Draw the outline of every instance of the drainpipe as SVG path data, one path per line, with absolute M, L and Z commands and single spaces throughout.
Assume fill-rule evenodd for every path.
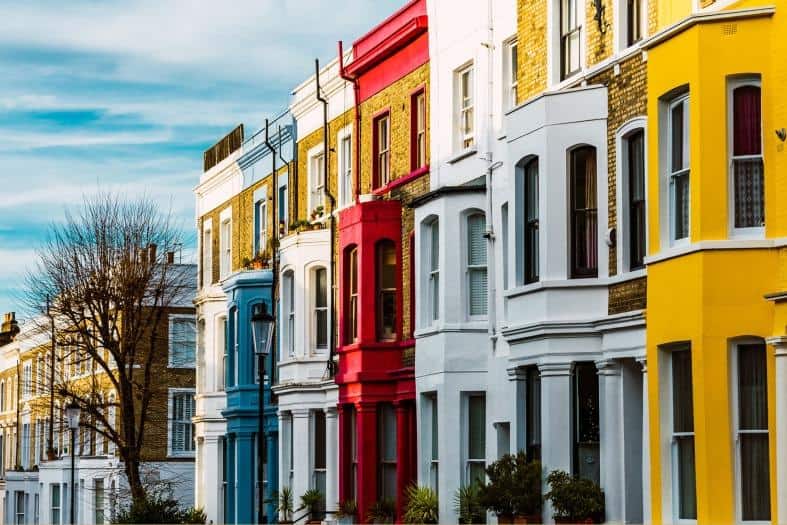
M 345 72 L 343 58 L 343 42 L 339 40 L 338 45 L 339 69 L 339 74 L 341 78 L 353 84 L 354 92 L 354 109 L 355 123 L 354 127 L 355 145 L 355 188 L 354 195 L 356 204 L 358 203 L 360 192 L 360 184 L 361 162 L 360 158 L 361 146 L 361 124 L 360 101 L 360 86 L 357 78 L 350 76 Z
M 15 442 L 15 459 L 13 468 L 16 469 L 17 466 L 21 464 L 20 442 L 22 438 L 20 412 L 21 408 L 21 404 L 20 400 L 21 396 L 21 352 L 17 349 L 16 377 L 17 381 L 16 388 L 16 428 L 17 432 Z
M 485 160 L 487 164 L 485 173 L 486 195 L 486 230 L 484 235 L 487 240 L 488 303 L 488 332 L 493 351 L 497 340 L 496 327 L 496 283 L 495 260 L 495 237 L 493 225 L 493 194 L 492 179 L 493 171 L 501 166 L 502 162 L 493 162 L 493 155 L 492 151 L 494 144 L 493 132 L 494 128 L 493 96 L 494 90 L 494 73 L 493 69 L 494 49 L 494 33 L 492 0 L 487 0 L 487 41 L 482 44 L 487 50 L 487 112 L 486 149 Z
M 269 139 L 269 122 L 267 118 L 265 120 L 265 143 L 271 153 L 272 159 L 272 215 L 274 220 L 275 226 L 273 230 L 271 243 L 272 247 L 271 253 L 272 269 L 272 305 L 274 316 L 277 311 L 277 285 L 278 259 L 279 255 L 278 248 L 278 242 L 279 232 L 277 212 L 278 190 L 277 186 L 278 178 L 277 173 L 276 158 L 277 152 L 273 145 Z M 270 383 L 273 384 L 274 368 L 273 363 L 275 359 L 273 351 L 271 354 L 271 368 Z M 274 343 L 273 348 L 277 348 Z M 276 334 L 274 330 L 274 339 Z
M 282 163 L 287 169 L 287 182 L 288 192 L 287 190 L 288 201 L 291 194 L 291 189 L 296 187 L 298 187 L 292 184 L 291 175 L 291 165 L 282 155 L 282 136 L 281 125 L 278 125 L 278 152 L 279 158 Z M 284 221 L 285 219 L 285 232 L 287 231 L 288 225 L 289 214 L 285 214 Z M 276 194 L 278 199 L 278 188 L 276 188 Z M 286 203 L 279 203 L 283 207 Z M 278 225 L 278 218 L 275 218 L 277 222 Z M 293 139 L 293 144 L 295 143 Z
M 321 94 L 319 60 L 315 58 L 315 77 L 316 87 L 315 91 L 317 100 L 323 104 L 323 138 L 324 156 L 323 154 L 324 168 L 323 193 L 327 196 L 330 202 L 330 260 L 329 264 L 330 268 L 332 296 L 332 303 L 330 313 L 330 317 L 331 335 L 329 343 L 329 355 L 327 365 L 327 370 L 329 377 L 333 377 L 335 372 L 333 358 L 335 354 L 336 340 L 335 328 L 336 324 L 335 314 L 336 308 L 336 296 L 335 259 L 334 247 L 335 239 L 335 220 L 334 213 L 336 206 L 336 202 L 334 197 L 328 189 L 329 150 L 328 101 Z

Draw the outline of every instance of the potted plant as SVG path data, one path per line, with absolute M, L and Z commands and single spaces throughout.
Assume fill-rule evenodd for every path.
M 367 519 L 368 523 L 383 524 L 389 524 L 394 523 L 396 512 L 395 505 L 393 501 L 386 499 L 382 499 L 372 504 L 369 509 Z
M 425 487 L 414 485 L 410 485 L 406 490 L 406 502 L 404 516 L 404 523 L 415 524 L 438 524 L 439 507 L 437 494 L 429 487 Z
M 320 522 L 324 507 L 324 495 L 317 489 L 308 489 L 301 497 L 301 505 L 300 509 L 306 509 L 309 514 L 309 522 Z
M 481 498 L 484 507 L 497 515 L 499 523 L 541 523 L 542 498 L 541 493 L 541 464 L 536 461 L 528 462 L 526 454 L 521 450 L 515 455 L 507 454 L 487 467 L 486 472 L 489 482 L 480 488 Z
M 346 500 L 339 502 L 337 511 L 335 515 L 338 521 L 339 525 L 352 525 L 357 518 L 357 504 L 355 500 Z
M 275 492 L 272 497 L 272 501 L 276 503 L 276 510 L 279 514 L 280 518 L 277 522 L 282 523 L 292 523 L 292 517 L 294 510 L 292 489 L 285 485 L 279 492 Z
M 553 512 L 553 517 L 556 523 L 603 523 L 605 514 L 604 503 L 604 494 L 600 487 L 592 481 L 573 476 L 561 470 L 551 471 L 547 479 L 550 489 L 545 496 L 552 504 Z
M 246 269 L 250 267 L 255 270 L 261 270 L 269 267 L 270 259 L 270 253 L 268 249 L 266 249 L 260 252 L 259 252 L 249 261 L 245 265 Z
M 315 208 L 311 213 L 311 220 L 315 222 L 318 218 L 322 218 L 324 214 L 324 207 L 321 205 Z
M 458 520 L 460 524 L 482 524 L 486 523 L 486 511 L 480 497 L 480 487 L 478 483 L 474 483 L 460 487 L 455 494 L 454 499 L 454 509 L 458 516 Z

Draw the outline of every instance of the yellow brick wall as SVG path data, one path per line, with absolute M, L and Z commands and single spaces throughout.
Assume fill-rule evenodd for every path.
M 601 26 L 605 32 L 600 31 L 599 24 L 595 19 L 596 12 L 593 0 L 587 0 L 585 6 L 585 22 L 582 30 L 586 32 L 586 67 L 590 67 L 610 57 L 613 53 L 613 23 L 614 9 L 612 0 L 601 0 L 604 7 L 603 17 Z
M 518 103 L 521 103 L 545 90 L 547 86 L 547 0 L 517 0 L 518 4 L 517 15 L 518 55 Z

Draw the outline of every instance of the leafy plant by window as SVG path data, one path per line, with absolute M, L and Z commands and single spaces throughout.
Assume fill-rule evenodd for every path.
M 480 487 L 480 497 L 485 508 L 493 512 L 499 517 L 511 519 L 518 516 L 524 517 L 540 515 L 542 506 L 541 483 L 541 464 L 537 461 L 529 462 L 524 451 L 520 451 L 515 455 L 507 454 L 487 467 L 486 472 L 489 479 L 488 484 Z
M 396 511 L 394 502 L 387 499 L 383 499 L 376 502 L 371 505 L 368 512 L 368 523 L 385 524 L 394 523 Z
M 205 513 L 200 509 L 191 508 L 181 509 L 175 499 L 156 496 L 152 496 L 136 500 L 128 507 L 119 511 L 112 521 L 118 524 L 150 523 L 165 524 L 205 524 L 207 520 Z
M 458 516 L 458 520 L 460 524 L 481 524 L 486 523 L 486 510 L 482 502 L 480 492 L 480 486 L 477 482 L 468 485 L 460 487 L 455 494 L 454 499 L 454 509 Z
M 556 520 L 566 523 L 582 523 L 586 522 L 599 523 L 603 522 L 605 513 L 603 492 L 597 484 L 589 480 L 573 476 L 561 470 L 551 471 L 547 479 L 550 490 L 545 496 L 551 503 L 554 512 L 553 516 Z
M 278 523 L 292 523 L 292 515 L 294 511 L 293 497 L 292 488 L 285 486 L 278 492 L 273 492 L 271 499 L 267 502 L 274 502 L 276 505 L 276 511 L 282 516 Z
M 425 487 L 414 485 L 410 485 L 406 491 L 406 496 L 407 503 L 405 507 L 404 522 L 415 524 L 433 524 L 438 523 L 439 509 L 438 495 L 429 487 Z
M 301 497 L 301 505 L 300 509 L 304 509 L 308 510 L 311 519 L 318 519 L 322 514 L 324 507 L 324 495 L 317 489 L 308 489 Z
M 357 501 L 350 499 L 352 500 L 346 500 L 339 502 L 338 507 L 336 514 L 336 518 L 352 518 L 356 517 L 358 508 L 357 507 Z

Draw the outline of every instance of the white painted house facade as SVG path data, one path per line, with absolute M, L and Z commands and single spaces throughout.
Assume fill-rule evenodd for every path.
M 516 1 L 466 3 L 459 14 L 450 0 L 430 0 L 431 124 L 431 192 L 416 201 L 416 382 L 419 430 L 418 483 L 433 486 L 439 494 L 441 523 L 457 522 L 453 503 L 456 490 L 481 475 L 484 467 L 505 453 L 524 450 L 548 471 L 559 469 L 597 481 L 605 492 L 607 521 L 637 523 L 647 519 L 647 452 L 645 328 L 643 310 L 609 314 L 609 286 L 644 276 L 644 270 L 620 271 L 611 278 L 608 241 L 608 91 L 602 84 L 568 89 L 554 81 L 547 92 L 516 106 Z M 552 510 L 545 504 L 543 522 L 552 523 Z M 581 200 L 589 205 L 571 207 Z

